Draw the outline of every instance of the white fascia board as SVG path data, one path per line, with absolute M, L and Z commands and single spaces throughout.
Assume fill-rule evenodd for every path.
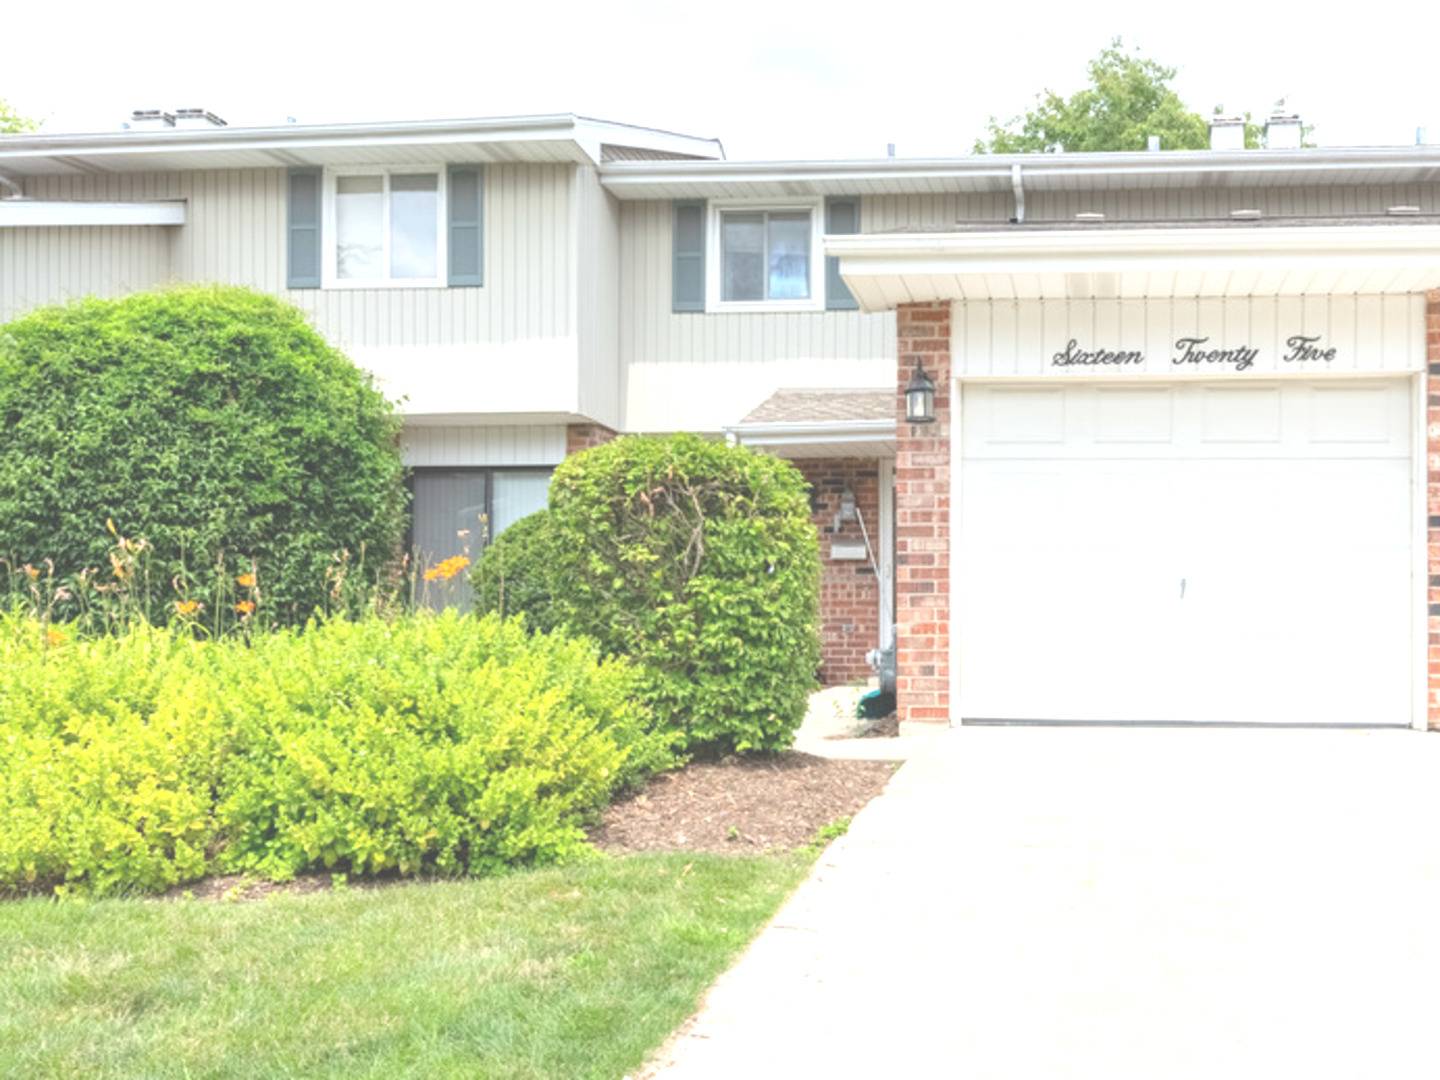
M 151 226 L 183 226 L 186 221 L 186 203 L 182 201 L 127 203 L 9 199 L 0 201 L 0 227 Z
M 857 443 L 884 442 L 896 438 L 897 421 L 893 419 L 865 421 L 798 423 L 764 423 L 731 425 L 722 429 L 726 436 L 734 436 L 742 445 L 800 445 L 810 443 Z
M 824 238 L 825 255 L 840 257 L 842 274 L 869 276 L 924 273 L 965 275 L 1106 270 L 1179 270 L 1221 266 L 1232 269 L 1304 266 L 1365 267 L 1440 267 L 1440 225 L 1281 227 L 1248 229 L 1160 228 L 1089 231 L 829 235 Z

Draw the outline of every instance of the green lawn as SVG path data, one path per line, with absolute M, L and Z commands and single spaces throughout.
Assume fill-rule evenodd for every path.
M 759 929 L 809 869 L 813 852 L 777 856 L 632 856 L 490 878 L 284 896 L 253 902 L 114 900 L 96 902 L 32 900 L 0 903 L 0 1076 L 31 1078 L 319 1078 L 618 1078 L 637 1066 L 690 1012 L 702 991 Z

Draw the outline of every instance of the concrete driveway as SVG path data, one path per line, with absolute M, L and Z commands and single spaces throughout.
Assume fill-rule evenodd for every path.
M 1401 731 L 1057 728 L 966 728 L 933 737 L 854 823 L 741 962 L 714 987 L 696 1024 L 674 1040 L 650 1075 L 674 1079 L 783 1077 L 1144 1078 L 1426 1078 L 1440 1077 L 1440 736 Z

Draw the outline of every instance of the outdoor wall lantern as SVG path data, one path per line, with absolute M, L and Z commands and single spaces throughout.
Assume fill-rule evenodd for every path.
M 917 365 L 916 373 L 906 388 L 906 422 L 912 424 L 926 424 L 935 422 L 934 405 L 936 385 L 925 373 L 922 365 Z

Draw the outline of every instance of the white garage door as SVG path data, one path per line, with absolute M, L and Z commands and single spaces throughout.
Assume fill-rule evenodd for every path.
M 1409 382 L 1394 380 L 1224 385 L 1002 387 L 967 385 L 963 393 L 955 605 L 959 633 L 958 703 L 960 719 L 1358 724 L 1409 724 L 1412 710 L 1411 391 Z

